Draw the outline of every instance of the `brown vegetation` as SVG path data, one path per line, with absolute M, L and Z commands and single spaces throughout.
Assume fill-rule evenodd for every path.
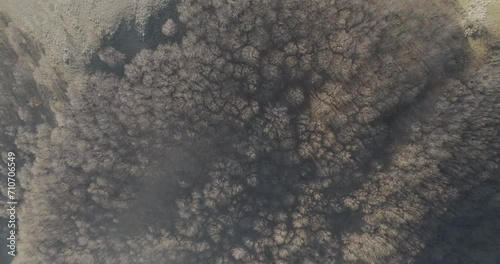
M 499 123 L 498 112 L 498 65 L 489 62 L 476 74 L 461 72 L 465 49 L 460 30 L 446 4 L 424 3 L 406 4 L 377 1 L 204 1 L 180 0 L 176 7 L 178 12 L 163 27 L 169 41 L 152 50 L 143 50 L 129 63 L 116 47 L 103 47 L 99 57 L 111 67 L 124 69 L 123 76 L 112 72 L 84 73 L 69 85 L 68 100 L 54 111 L 58 123 L 24 127 L 14 133 L 17 147 L 25 154 L 26 166 L 21 176 L 27 191 L 20 216 L 21 242 L 16 263 L 493 263 L 500 258 L 493 247 L 499 227 L 494 221 L 500 212 L 498 206 Z M 465 230 L 482 249 L 452 240 Z M 478 223 L 477 230 L 461 224 Z

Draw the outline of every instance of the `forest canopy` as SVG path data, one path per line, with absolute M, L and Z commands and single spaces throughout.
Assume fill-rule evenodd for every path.
M 13 80 L 11 90 L 2 87 L 2 105 L 13 104 L 14 113 L 2 108 L 1 112 L 13 118 L 1 128 L 3 146 L 16 146 L 24 164 L 19 176 L 23 187 L 22 209 L 19 213 L 20 235 L 19 254 L 12 263 L 432 263 L 496 263 L 500 260 L 499 243 L 499 125 L 500 46 L 491 45 L 488 58 L 472 72 L 467 65 L 472 58 L 454 7 L 447 1 L 340 1 L 252 0 L 230 1 L 180 0 L 167 3 L 171 10 L 159 26 L 155 43 L 132 53 L 131 48 L 105 40 L 93 58 L 93 65 L 57 85 L 64 90 L 57 100 L 44 99 L 49 92 L 36 79 L 41 73 L 37 63 L 13 55 L 16 47 L 0 46 L 0 55 L 14 67 L 0 69 Z

